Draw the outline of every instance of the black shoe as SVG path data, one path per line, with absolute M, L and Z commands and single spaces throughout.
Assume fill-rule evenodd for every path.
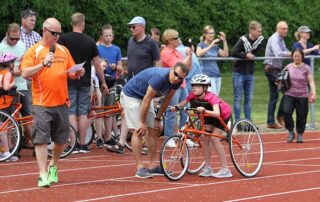
M 108 147 L 116 145 L 118 142 L 116 141 L 112 138 L 110 140 L 106 141 L 103 145 L 103 146 L 108 148 Z
M 115 145 L 112 145 L 106 148 L 108 151 L 115 152 L 119 154 L 124 154 L 124 146 L 121 146 L 119 143 Z
M 96 148 L 100 148 L 103 147 L 104 143 L 102 139 L 100 138 L 96 140 Z
M 81 145 L 79 151 L 79 153 L 89 153 L 90 151 L 87 145 Z

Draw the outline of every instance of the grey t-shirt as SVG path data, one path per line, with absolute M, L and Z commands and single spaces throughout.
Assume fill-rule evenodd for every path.
M 154 66 L 153 61 L 161 60 L 160 59 L 160 51 L 158 46 L 155 40 L 150 37 L 148 34 L 142 41 L 138 42 L 132 37 L 129 39 L 128 44 L 128 48 L 127 52 L 128 62 L 127 68 L 128 72 L 128 80 L 143 70 Z

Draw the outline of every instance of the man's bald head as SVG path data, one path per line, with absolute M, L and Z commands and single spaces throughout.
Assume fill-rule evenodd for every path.
M 288 33 L 288 24 L 284 21 L 279 21 L 277 24 L 276 28 L 276 32 L 282 37 L 286 37 Z
M 43 27 L 53 31 L 61 32 L 61 25 L 59 21 L 57 19 L 53 18 L 49 18 L 45 20 L 43 24 Z

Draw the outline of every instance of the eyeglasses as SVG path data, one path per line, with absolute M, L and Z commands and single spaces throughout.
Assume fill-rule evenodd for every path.
M 216 33 L 214 32 L 208 32 L 205 34 L 209 34 L 214 35 Z
M 52 31 L 45 27 L 42 27 L 51 33 L 51 35 L 56 36 L 60 35 L 61 33 L 62 32 L 58 32 Z
M 112 37 L 114 35 L 103 35 L 103 37 Z
M 8 36 L 8 38 L 12 41 L 19 41 L 21 39 L 19 38 L 15 38 Z
M 176 71 L 174 71 L 174 75 L 177 79 L 178 77 L 178 80 L 183 80 L 184 78 L 185 77 L 181 77 Z
M 178 37 L 173 37 L 175 38 L 171 38 L 171 40 L 178 40 L 180 38 Z

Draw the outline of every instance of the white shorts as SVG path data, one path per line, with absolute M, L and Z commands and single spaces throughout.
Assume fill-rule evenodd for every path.
M 130 97 L 121 92 L 120 101 L 121 104 L 124 110 L 124 114 L 127 125 L 129 129 L 138 129 L 140 126 L 140 118 L 142 101 L 143 100 L 131 97 Z M 154 128 L 154 122 L 156 115 L 154 109 L 154 105 L 153 101 L 152 101 L 148 110 L 146 119 L 146 123 L 149 128 Z

